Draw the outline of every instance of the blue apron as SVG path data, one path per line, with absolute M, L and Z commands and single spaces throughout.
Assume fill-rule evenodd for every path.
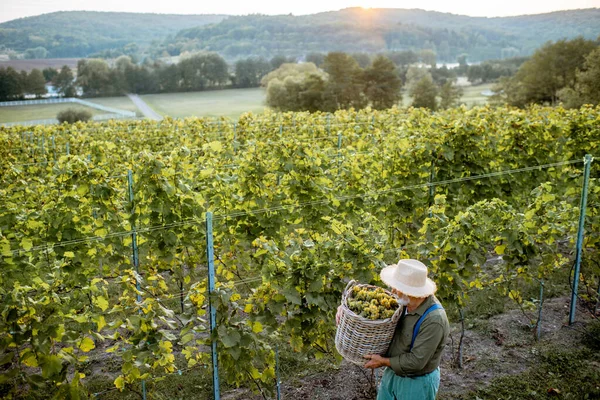
M 435 400 L 440 384 L 440 372 L 439 368 L 428 374 L 416 377 L 405 377 L 397 376 L 391 368 L 386 368 L 380 385 L 377 400 Z

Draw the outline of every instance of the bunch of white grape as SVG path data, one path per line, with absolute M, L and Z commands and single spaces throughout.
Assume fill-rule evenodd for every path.
M 381 288 L 363 287 L 355 286 L 352 291 L 347 303 L 350 310 L 362 317 L 372 320 L 391 318 L 394 314 L 398 307 L 398 303 L 394 297 L 388 294 Z

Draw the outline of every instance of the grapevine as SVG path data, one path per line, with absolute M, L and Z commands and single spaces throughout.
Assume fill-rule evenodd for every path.
M 600 149 L 600 108 L 585 107 L 575 110 L 534 106 L 526 111 L 509 108 L 462 108 L 435 113 L 411 109 L 340 111 L 332 115 L 303 113 L 244 115 L 237 121 L 203 119 L 93 123 L 64 126 L 0 128 L 0 316 L 0 351 L 6 366 L 0 374 L 7 395 L 26 395 L 31 391 L 45 391 L 61 398 L 71 391 L 85 391 L 84 368 L 97 353 L 105 351 L 121 363 L 113 383 L 118 390 L 135 390 L 142 380 L 209 363 L 211 358 L 201 349 L 212 341 L 206 320 L 207 286 L 205 212 L 213 211 L 217 290 L 212 299 L 218 314 L 217 340 L 222 378 L 230 384 L 269 387 L 273 379 L 273 342 L 286 342 L 294 349 L 318 358 L 333 352 L 335 312 L 348 279 L 377 285 L 382 266 L 409 256 L 426 262 L 439 289 L 438 296 L 446 304 L 465 305 L 469 291 L 491 286 L 516 299 L 521 295 L 506 283 L 512 279 L 543 279 L 572 262 L 564 248 L 574 242 L 581 183 L 581 158 Z M 600 219 L 598 162 L 593 162 L 583 268 L 591 285 L 599 278 Z M 136 272 L 131 258 L 133 226 L 137 234 L 140 268 Z M 490 270 L 485 265 L 489 257 L 502 257 L 501 268 Z M 127 171 L 132 170 L 134 201 L 128 197 Z M 364 312 L 364 303 L 354 311 Z

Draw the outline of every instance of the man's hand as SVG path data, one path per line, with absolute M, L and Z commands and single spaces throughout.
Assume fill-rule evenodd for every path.
M 375 369 L 373 368 L 386 367 L 391 367 L 390 359 L 374 354 L 370 354 L 372 355 L 368 355 L 364 356 L 365 359 L 369 359 L 371 361 L 365 362 L 367 363 L 363 366 L 366 368 Z
M 342 315 L 343 309 L 342 310 L 342 305 L 340 305 L 337 310 L 336 317 L 336 326 L 339 325 L 340 320 Z

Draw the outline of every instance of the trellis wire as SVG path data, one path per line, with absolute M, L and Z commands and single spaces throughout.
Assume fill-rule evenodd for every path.
M 302 202 L 295 204 L 287 204 L 253 210 L 213 216 L 213 220 L 220 220 L 283 210 L 288 209 L 298 209 L 310 206 L 319 205 L 330 203 L 335 200 L 340 201 L 344 201 L 361 198 L 368 198 L 391 193 L 417 189 L 427 188 L 431 186 L 438 186 L 494 177 L 523 172 L 560 166 L 582 163 L 583 161 L 579 159 L 547 164 L 502 171 L 434 182 L 428 182 L 366 193 L 358 195 L 352 195 L 335 197 L 331 199 L 323 199 L 314 201 Z M 15 255 L 24 252 L 42 250 L 48 247 L 57 247 L 100 240 L 111 237 L 117 237 L 130 235 L 132 231 L 121 231 L 123 232 L 110 233 L 105 236 L 88 237 L 69 241 L 64 241 L 53 244 L 47 244 L 33 247 L 29 250 L 16 249 L 10 251 Z M 150 232 L 190 224 L 201 224 L 205 223 L 205 219 L 189 218 L 174 223 L 154 226 L 140 229 L 136 232 Z

